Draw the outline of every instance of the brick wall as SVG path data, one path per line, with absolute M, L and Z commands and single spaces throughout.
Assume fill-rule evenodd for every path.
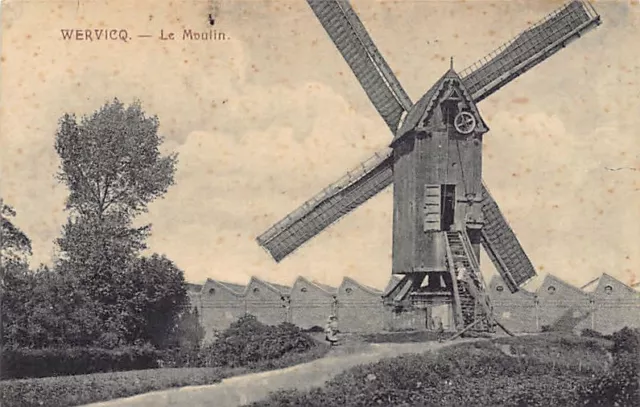
M 200 300 L 201 308 L 199 311 L 201 323 L 205 331 L 204 343 L 213 341 L 215 332 L 228 328 L 230 324 L 245 314 L 246 308 L 243 295 L 214 280 L 207 280 L 202 289 L 200 295 Z
M 384 326 L 384 309 L 382 299 L 382 292 L 360 284 L 351 278 L 345 277 L 337 292 L 337 313 L 339 320 L 339 329 L 343 332 L 378 332 L 383 330 Z
M 605 334 L 610 334 L 620 329 L 625 326 L 631 327 L 640 328 L 640 293 L 634 290 L 620 281 L 604 273 L 600 278 L 595 290 L 590 295 L 592 302 L 592 314 L 589 319 L 580 323 L 575 330 L 580 331 L 586 328 L 595 330 Z
M 335 312 L 334 308 L 335 296 L 337 291 L 334 287 L 333 292 L 326 287 L 321 287 L 300 276 L 293 285 L 290 296 L 290 317 L 292 323 L 304 329 L 310 328 L 314 326 L 318 326 L 324 328 L 330 315 Z
M 197 293 L 192 287 L 188 292 L 192 306 L 198 307 L 202 324 L 206 333 L 205 340 L 212 340 L 214 331 L 223 330 L 247 312 L 253 314 L 264 324 L 277 324 L 287 320 L 305 329 L 314 326 L 324 327 L 330 314 L 335 313 L 339 319 L 339 329 L 343 332 L 372 332 L 402 330 L 418 330 L 426 328 L 426 314 L 424 310 L 394 312 L 393 307 L 383 305 L 382 292 L 346 277 L 338 289 L 314 283 L 300 276 L 291 289 L 252 278 L 248 286 L 231 285 L 209 279 Z M 593 292 L 587 293 L 549 274 L 535 293 L 522 290 L 512 294 L 499 276 L 494 276 L 488 287 L 496 318 L 513 332 L 538 332 L 543 325 L 578 332 L 588 327 L 609 335 L 625 326 L 640 327 L 640 292 L 604 273 Z M 433 316 L 442 318 L 446 330 L 449 320 L 449 313 L 433 311 Z
M 538 299 L 539 323 L 541 329 L 545 325 L 559 329 L 570 331 L 589 317 L 591 309 L 589 296 L 581 290 L 551 275 L 547 275 L 536 293 Z
M 507 328 L 513 332 L 536 332 L 540 329 L 537 319 L 535 294 L 522 289 L 515 293 L 511 293 L 508 287 L 500 276 L 495 275 L 491 280 L 488 286 L 489 294 L 493 307 L 495 318 Z
M 247 287 L 245 294 L 246 312 L 256 317 L 261 322 L 268 325 L 277 325 L 288 320 L 288 292 L 284 292 L 268 283 L 254 277 L 250 281 Z

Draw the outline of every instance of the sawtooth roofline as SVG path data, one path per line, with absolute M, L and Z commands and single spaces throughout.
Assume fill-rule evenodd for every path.
M 189 291 L 202 294 L 208 285 L 214 285 L 222 288 L 237 296 L 244 296 L 246 293 L 250 284 L 254 281 L 259 284 L 267 287 L 277 293 L 284 295 L 290 295 L 298 281 L 301 281 L 317 288 L 323 292 L 332 295 L 336 295 L 340 288 L 348 284 L 354 285 L 371 294 L 379 295 L 383 295 L 388 288 L 401 279 L 397 276 L 393 274 L 383 290 L 365 285 L 350 277 L 345 276 L 339 286 L 335 287 L 315 281 L 303 276 L 297 276 L 291 286 L 287 286 L 266 281 L 256 277 L 252 276 L 246 285 L 221 281 L 209 278 L 207 278 L 205 283 L 186 283 L 191 287 L 200 286 L 200 291 L 192 290 Z M 594 292 L 588 292 L 551 274 L 547 274 L 543 281 L 537 289 L 532 292 L 522 288 L 518 290 L 528 295 L 537 296 L 541 289 L 546 283 L 551 282 L 562 285 L 584 295 L 590 295 Z M 598 278 L 590 281 L 587 286 L 591 286 L 597 282 L 598 288 L 608 280 L 612 281 L 627 288 L 632 292 L 637 292 L 640 287 L 640 282 L 635 284 L 628 284 L 614 277 L 607 273 L 602 273 Z M 488 284 L 489 287 L 494 287 L 498 285 L 505 284 L 503 279 L 498 275 L 493 275 Z M 237 289 L 242 286 L 242 290 Z

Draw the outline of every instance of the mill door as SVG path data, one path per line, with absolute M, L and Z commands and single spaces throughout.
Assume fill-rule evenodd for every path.
M 455 194 L 455 185 L 442 185 L 441 200 L 441 211 L 442 209 L 441 217 L 441 231 L 450 231 L 455 221 L 455 207 L 456 203 Z

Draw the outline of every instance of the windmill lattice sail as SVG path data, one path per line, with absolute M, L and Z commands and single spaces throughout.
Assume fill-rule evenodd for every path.
M 523 285 L 537 274 L 533 265 L 523 249 L 515 234 L 487 188 L 483 182 L 482 191 L 482 210 L 485 222 L 482 231 L 482 244 L 489 257 L 511 292 L 517 291 L 519 287 Z
M 257 238 L 258 243 L 267 249 L 276 261 L 281 260 L 300 246 L 346 214 L 356 208 L 383 189 L 392 183 L 392 149 L 386 149 L 379 152 L 313 197 Z
M 396 130 L 403 113 L 411 107 L 411 101 L 369 36 L 365 28 L 347 1 L 341 0 L 308 0 L 309 5 L 353 72 L 376 109 L 388 125 L 392 132 Z
M 600 23 L 600 17 L 588 2 L 575 0 L 551 13 L 528 29 L 495 50 L 469 67 L 460 72 L 466 87 L 473 96 L 474 101 L 478 103 L 520 75 L 543 61 L 573 40 Z

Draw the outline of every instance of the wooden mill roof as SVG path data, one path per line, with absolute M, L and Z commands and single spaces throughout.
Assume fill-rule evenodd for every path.
M 479 121 L 478 125 L 486 129 L 486 125 L 480 116 L 472 97 L 466 88 L 461 78 L 453 69 L 449 69 L 425 94 L 411 109 L 400 127 L 396 133 L 391 145 L 392 146 L 396 143 L 412 130 L 418 126 L 421 119 L 429 114 L 437 103 L 444 88 L 446 83 L 451 80 L 455 80 L 459 83 L 459 88 L 462 92 L 462 96 L 468 103 L 472 111 L 477 117 Z

